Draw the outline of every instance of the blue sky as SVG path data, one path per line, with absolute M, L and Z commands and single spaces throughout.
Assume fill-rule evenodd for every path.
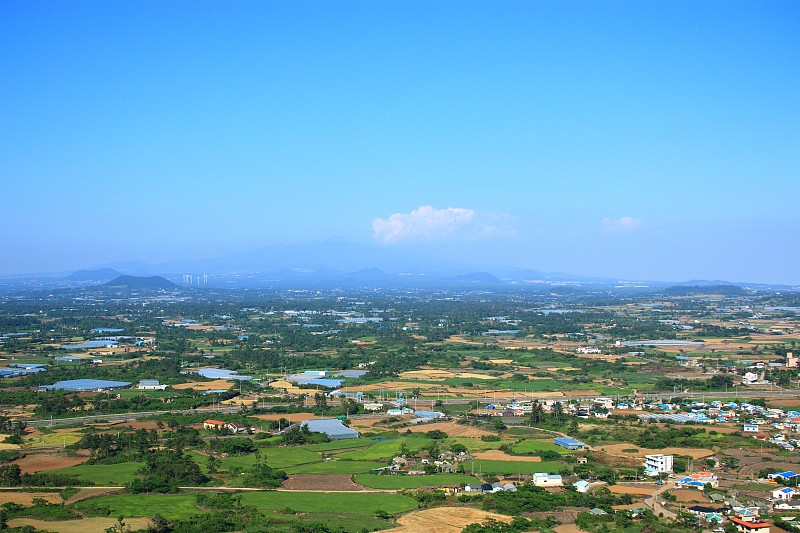
M 800 284 L 800 97 L 800 6 L 797 2 L 673 1 L 380 2 L 114 1 L 36 2 L 7 0 L 0 5 L 0 143 L 2 274 L 67 270 L 119 260 L 165 261 L 181 257 L 211 257 L 272 244 L 301 243 L 339 237 L 358 242 L 432 250 L 463 261 L 612 277 L 673 280 L 700 278 Z

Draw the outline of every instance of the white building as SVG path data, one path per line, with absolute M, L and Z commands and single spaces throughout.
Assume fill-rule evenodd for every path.
M 673 455 L 656 454 L 652 455 L 646 455 L 644 465 L 647 473 L 651 472 L 655 475 L 662 473 L 671 472 L 673 471 Z
M 158 380 L 140 380 L 137 388 L 141 390 L 165 390 L 168 385 L 160 384 Z
M 793 498 L 796 493 L 794 489 L 787 487 L 783 487 L 772 492 L 773 499 L 787 501 Z
M 541 487 L 555 487 L 563 485 L 563 480 L 561 475 L 552 475 L 545 473 L 535 473 L 533 476 L 532 483 L 534 486 Z
M 745 385 L 752 385 L 758 382 L 758 376 L 756 373 L 752 372 L 747 372 L 743 375 L 742 380 L 742 384 Z
M 757 433 L 759 430 L 759 425 L 757 424 L 744 424 L 743 427 L 743 432 L 753 432 Z

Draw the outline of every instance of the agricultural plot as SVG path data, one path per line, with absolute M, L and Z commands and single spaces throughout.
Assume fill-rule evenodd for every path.
M 398 494 L 348 492 L 344 493 L 300 492 L 288 492 L 267 491 L 240 493 L 242 504 L 255 506 L 262 511 L 290 509 L 298 512 L 321 513 L 340 513 L 345 508 L 351 515 L 375 515 L 377 511 L 382 510 L 393 515 L 417 508 L 417 503 L 413 498 Z M 197 495 L 192 492 L 172 495 L 118 495 L 101 497 L 76 503 L 74 508 L 79 511 L 100 508 L 109 508 L 112 516 L 123 515 L 127 517 L 148 517 L 159 514 L 169 519 L 187 518 L 192 515 L 202 512 L 195 504 Z
M 394 533 L 415 533 L 419 532 L 438 533 L 459 533 L 467 526 L 474 523 L 482 523 L 490 519 L 507 523 L 511 521 L 511 517 L 485 511 L 463 507 L 436 507 L 436 508 L 410 512 L 397 519 L 398 528 L 390 530 Z
M 112 516 L 123 515 L 127 517 L 150 517 L 158 513 L 168 519 L 182 519 L 201 512 L 195 505 L 197 495 L 192 492 L 172 495 L 149 494 L 145 495 L 121 495 L 103 496 L 79 502 L 74 505 L 75 509 L 82 512 L 100 508 L 109 508 Z
M 531 475 L 535 473 L 549 473 L 553 474 L 558 473 L 566 467 L 566 464 L 558 462 L 535 462 L 513 461 L 491 460 L 476 460 L 463 463 L 465 472 L 472 472 L 486 474 L 502 474 L 506 475 L 521 474 Z
M 522 455 L 527 454 L 533 454 L 544 451 L 554 451 L 560 454 L 570 454 L 574 452 L 556 445 L 551 442 L 534 440 L 523 440 L 523 441 L 513 444 L 511 449 L 514 453 Z
M 386 464 L 381 462 L 346 460 L 331 460 L 300 465 L 283 469 L 289 474 L 355 474 L 367 473 L 374 469 L 386 466 Z
M 56 473 L 76 476 L 80 479 L 92 482 L 97 485 L 102 486 L 121 486 L 131 482 L 142 465 L 141 463 L 125 462 L 126 463 L 89 465 L 85 464 L 62 469 Z
M 414 489 L 423 486 L 433 486 L 467 484 L 480 484 L 479 480 L 472 476 L 460 474 L 436 474 L 420 476 L 390 475 L 360 474 L 353 477 L 354 481 L 366 487 L 377 489 Z
M 22 473 L 28 473 L 54 471 L 82 464 L 87 460 L 87 456 L 71 456 L 63 454 L 39 454 L 31 453 L 14 461 L 20 468 Z
M 304 449 L 316 452 L 321 452 L 332 451 L 351 448 L 367 447 L 376 443 L 376 440 L 372 438 L 364 438 L 346 439 L 324 443 L 307 445 L 303 446 Z
M 270 466 L 274 468 L 284 469 L 303 464 L 321 462 L 323 458 L 318 454 L 300 447 L 293 447 L 289 448 L 267 448 L 260 450 L 261 457 Z M 256 458 L 255 454 L 248 454 L 248 455 L 223 458 L 219 461 L 221 465 L 220 470 L 226 470 L 230 472 L 238 472 L 246 470 L 251 467 L 256 463 Z M 202 466 L 208 461 L 208 458 L 199 454 L 192 454 L 194 459 Z
M 337 456 L 342 459 L 363 460 L 370 460 L 389 459 L 400 454 L 401 447 L 404 443 L 410 453 L 417 452 L 434 442 L 426 437 L 417 436 L 411 437 L 409 436 L 378 442 L 363 450 L 359 450 L 344 452 Z
M 330 493 L 308 492 L 250 492 L 242 494 L 242 503 L 246 505 L 256 505 L 259 509 L 276 510 L 288 508 L 302 512 L 340 512 L 345 509 L 354 514 L 375 515 L 377 511 L 382 510 L 390 514 L 395 514 L 417 508 L 417 501 L 410 497 L 398 494 L 368 493 Z

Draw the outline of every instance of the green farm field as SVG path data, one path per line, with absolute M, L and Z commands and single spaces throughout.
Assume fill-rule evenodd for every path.
M 479 480 L 472 476 L 460 474 L 438 474 L 419 476 L 391 475 L 359 474 L 354 476 L 355 482 L 367 487 L 377 489 L 413 489 L 422 486 L 434 486 L 464 484 L 480 484 Z
M 70 467 L 56 471 L 56 473 L 76 476 L 83 480 L 89 481 L 99 486 L 121 486 L 132 481 L 135 476 L 137 471 L 142 467 L 142 463 L 128 462 L 123 463 L 113 464 L 106 465 L 102 464 L 90 465 L 86 464 Z
M 523 441 L 513 444 L 511 448 L 514 453 L 519 455 L 532 454 L 543 451 L 554 451 L 560 454 L 570 454 L 574 452 L 556 445 L 551 442 L 545 442 L 537 440 L 523 440 Z
M 289 508 L 299 512 L 321 512 L 340 513 L 343 508 L 355 515 L 374 515 L 379 509 L 391 514 L 395 514 L 417 508 L 417 503 L 413 498 L 398 494 L 360 493 L 277 492 L 273 491 L 240 493 L 242 504 L 255 506 L 261 510 L 279 510 Z M 196 493 L 183 493 L 174 495 L 124 495 L 106 496 L 83 501 L 74 505 L 77 510 L 105 507 L 109 507 L 112 516 L 148 517 L 159 514 L 169 519 L 185 518 L 201 512 L 196 506 Z
M 384 467 L 387 464 L 381 462 L 346 460 L 333 460 L 300 465 L 284 469 L 287 474 L 360 474 L 369 472 L 376 468 Z
M 472 472 L 486 474 L 525 474 L 530 475 L 536 473 L 549 473 L 554 474 L 559 472 L 567 466 L 563 463 L 557 462 L 533 462 L 490 460 L 476 460 L 463 463 L 465 472 Z

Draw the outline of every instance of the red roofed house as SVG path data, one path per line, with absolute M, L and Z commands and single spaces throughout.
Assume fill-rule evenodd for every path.
M 770 533 L 770 524 L 762 521 L 746 521 L 734 517 L 730 519 L 740 533 Z
M 218 420 L 208 419 L 203 422 L 204 429 L 221 429 L 226 427 L 226 423 Z

